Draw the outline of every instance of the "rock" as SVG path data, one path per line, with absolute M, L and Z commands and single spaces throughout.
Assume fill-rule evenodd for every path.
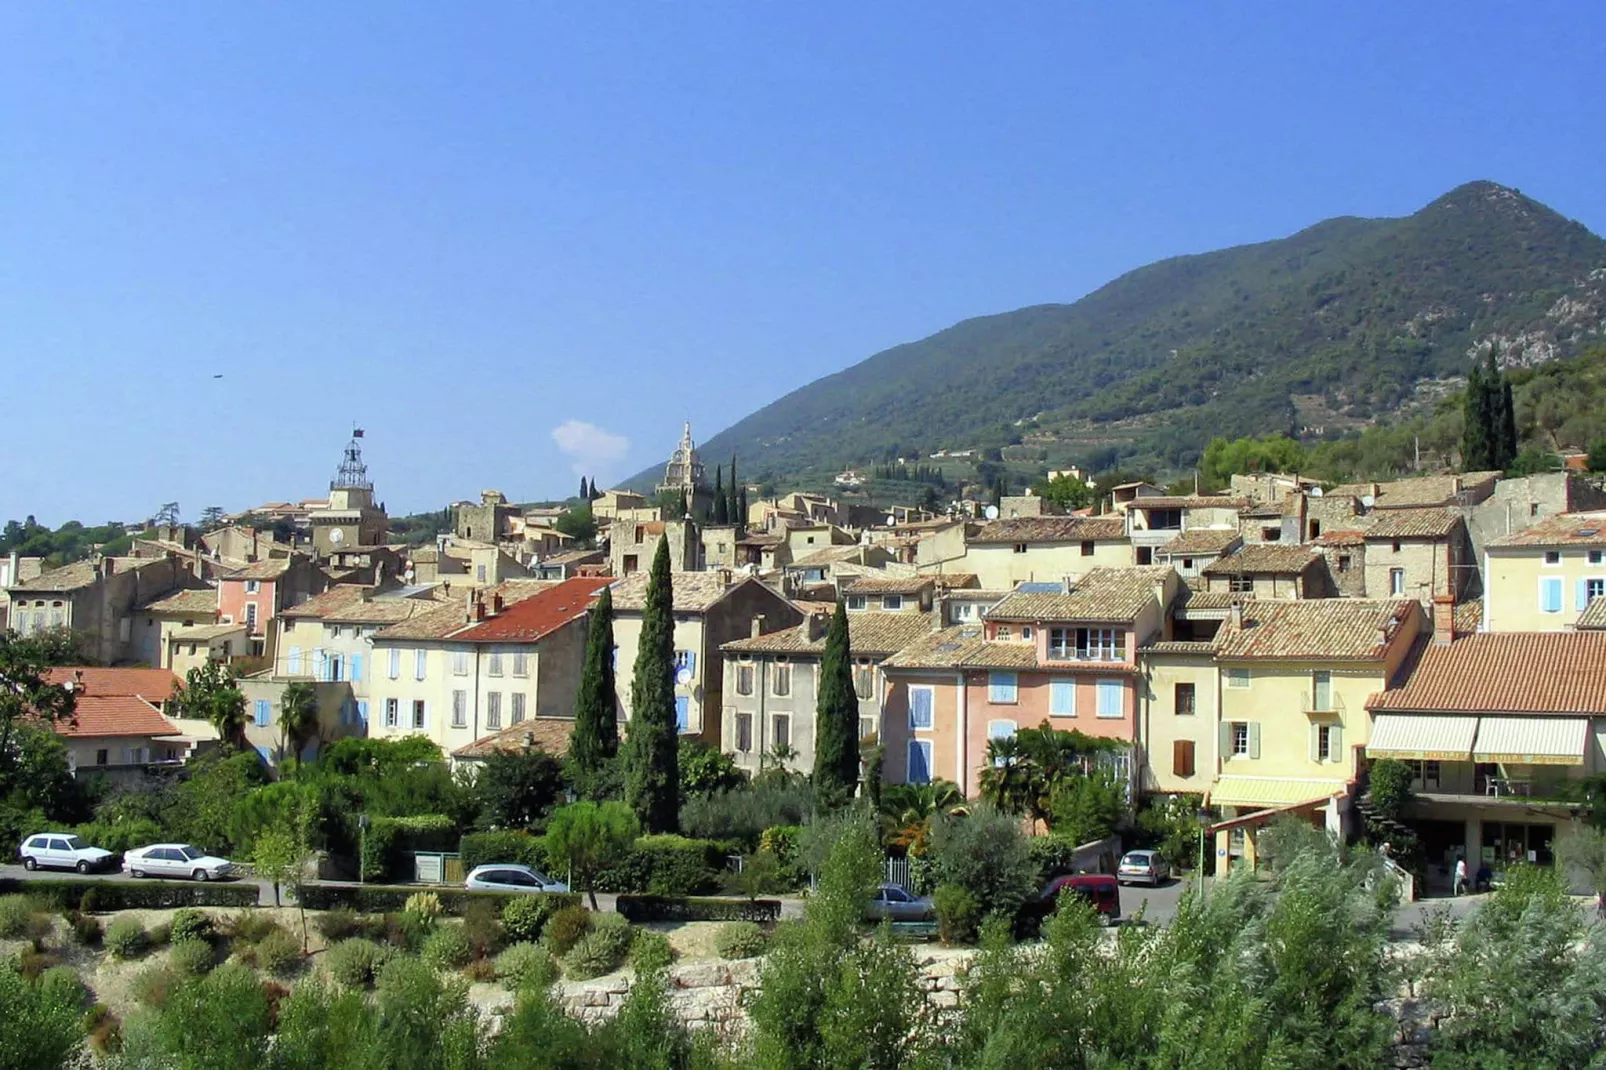
M 675 988 L 690 989 L 728 986 L 731 982 L 731 970 L 723 963 L 702 963 L 682 966 L 671 971 L 671 983 Z

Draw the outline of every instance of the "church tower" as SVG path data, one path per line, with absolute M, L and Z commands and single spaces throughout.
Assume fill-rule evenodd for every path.
M 712 502 L 712 492 L 707 483 L 705 469 L 695 447 L 689 422 L 684 425 L 683 436 L 666 465 L 664 479 L 655 489 L 660 498 L 667 492 L 677 493 L 690 499 L 694 512 L 700 512 Z M 665 518 L 677 520 L 682 518 L 677 516 Z
M 361 441 L 365 433 L 359 428 L 354 429 L 334 478 L 329 485 L 329 500 L 326 508 L 309 514 L 315 554 L 321 558 L 357 547 L 371 547 L 384 544 L 388 531 L 388 516 L 374 504 L 373 485 L 369 479 L 362 456 Z

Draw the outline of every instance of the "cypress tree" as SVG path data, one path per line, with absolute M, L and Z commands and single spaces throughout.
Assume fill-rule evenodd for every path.
M 678 830 L 679 769 L 673 670 L 674 651 L 672 593 L 668 538 L 659 541 L 647 581 L 641 631 L 632 684 L 631 723 L 624 749 L 625 797 L 648 833 L 672 833 Z
M 859 777 L 858 700 L 854 687 L 848 621 L 844 603 L 838 601 L 828 630 L 820 671 L 815 732 L 815 761 L 813 775 L 815 799 L 823 809 L 834 809 L 846 804 L 852 796 Z
M 745 523 L 745 504 L 739 500 L 738 496 L 741 485 L 738 479 L 736 456 L 734 452 L 731 464 L 731 484 L 729 494 L 728 512 L 731 514 L 730 521 L 739 524 Z
M 1490 410 L 1490 398 L 1480 366 L 1475 362 L 1469 373 L 1464 406 L 1464 425 L 1462 451 L 1462 466 L 1464 471 L 1483 471 L 1492 467 L 1492 445 L 1490 433 L 1493 414 Z
M 580 480 L 578 496 L 581 500 L 589 500 L 589 496 L 588 485 L 586 477 L 582 476 Z
M 1491 419 L 1489 432 L 1491 468 L 1504 470 L 1517 456 L 1518 444 L 1511 384 L 1499 368 L 1496 349 L 1491 348 L 1484 373 L 1484 385 L 1490 396 Z
M 1515 418 L 1513 392 L 1509 380 L 1502 376 L 1502 417 L 1500 431 L 1500 440 L 1503 459 L 1497 466 L 1502 469 L 1508 467 L 1517 457 L 1519 450 L 1518 433 Z
M 579 796 L 596 800 L 611 794 L 613 779 L 609 774 L 619 746 L 615 671 L 613 663 L 613 612 L 611 590 L 605 586 L 590 614 L 581 680 L 576 703 L 575 723 L 568 750 L 570 776 Z
M 723 489 L 722 470 L 720 466 L 716 466 L 716 481 L 714 491 L 713 513 L 712 522 L 717 525 L 729 524 L 729 504 Z

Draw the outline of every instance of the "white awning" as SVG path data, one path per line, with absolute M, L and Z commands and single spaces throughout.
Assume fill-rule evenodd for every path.
M 1349 787 L 1346 781 L 1246 776 L 1220 776 L 1208 792 L 1209 804 L 1248 807 L 1288 807 L 1325 802 L 1330 796 L 1347 794 Z
M 1380 714 L 1375 717 L 1366 751 L 1369 758 L 1385 758 L 1434 761 L 1470 761 L 1479 719 L 1475 717 L 1408 714 Z
M 1472 758 L 1479 762 L 1521 765 L 1583 765 L 1591 719 L 1584 717 L 1486 717 L 1481 718 Z

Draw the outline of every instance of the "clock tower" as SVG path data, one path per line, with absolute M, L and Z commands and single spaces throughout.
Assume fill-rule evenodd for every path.
M 388 530 L 388 518 L 383 509 L 374 505 L 373 486 L 368 478 L 361 450 L 362 429 L 355 429 L 345 451 L 336 476 L 330 483 L 327 507 L 309 514 L 315 555 L 322 558 L 361 547 L 374 547 L 384 543 Z

